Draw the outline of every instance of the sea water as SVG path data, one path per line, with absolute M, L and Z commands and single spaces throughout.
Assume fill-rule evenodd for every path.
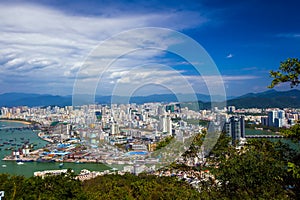
M 95 163 L 82 163 L 78 164 L 74 163 L 64 163 L 63 167 L 60 166 L 60 163 L 49 163 L 29 162 L 25 162 L 21 165 L 19 165 L 14 161 L 3 161 L 2 159 L 6 156 L 12 154 L 12 150 L 4 150 L 7 148 L 11 147 L 11 144 L 5 144 L 0 147 L 0 173 L 6 173 L 14 175 L 22 175 L 26 177 L 34 176 L 33 175 L 35 171 L 51 170 L 58 169 L 66 169 L 70 168 L 74 170 L 75 173 L 79 173 L 83 169 L 87 169 L 91 171 L 103 171 L 111 168 L 103 164 Z M 42 148 L 48 143 L 40 138 L 36 134 L 39 133 L 29 129 L 22 129 L 22 127 L 27 127 L 27 125 L 18 122 L 0 121 L 0 144 L 7 142 L 18 144 L 22 144 L 23 141 L 28 141 L 32 144 L 35 144 L 35 149 Z M 12 146 L 17 149 L 21 146 Z

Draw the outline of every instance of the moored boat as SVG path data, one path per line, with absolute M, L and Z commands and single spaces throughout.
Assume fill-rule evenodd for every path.
M 39 158 L 35 161 L 45 163 L 55 162 L 55 160 L 51 159 Z

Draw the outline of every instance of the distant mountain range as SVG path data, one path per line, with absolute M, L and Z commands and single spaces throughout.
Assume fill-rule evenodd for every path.
M 238 108 L 274 108 L 274 107 L 281 108 L 300 108 L 300 90 L 292 89 L 294 90 L 284 91 L 268 90 L 268 91 L 260 93 L 250 93 L 227 101 L 227 105 L 233 105 Z
M 283 91 L 269 90 L 265 92 L 259 93 L 250 93 L 237 97 L 227 97 L 227 106 L 234 106 L 237 108 L 266 108 L 275 107 L 284 108 L 282 107 L 300 108 L 300 90 L 293 89 L 295 90 Z M 6 106 L 8 107 L 25 105 L 30 107 L 37 106 L 47 106 L 52 105 L 63 106 L 72 105 L 72 95 L 66 96 L 38 94 L 16 93 L 6 93 L 4 94 L 0 94 L 0 106 Z M 195 107 L 197 104 L 195 101 L 191 102 L 193 95 L 189 94 L 178 94 L 177 96 L 173 94 L 153 94 L 155 95 L 143 96 L 134 96 L 129 98 L 120 96 L 96 96 L 94 101 L 100 104 L 110 104 L 112 99 L 114 103 L 127 103 L 128 98 L 130 103 L 135 103 L 140 104 L 148 102 L 175 102 L 179 101 L 184 102 L 182 106 L 187 106 L 191 108 Z M 198 101 L 199 109 L 207 108 L 206 109 L 210 108 L 211 102 L 210 104 L 211 98 L 209 95 L 200 94 L 196 94 Z M 220 97 L 216 96 L 212 99 L 220 99 Z
M 300 108 L 300 90 L 299 90 L 293 89 L 295 90 L 283 91 L 270 90 L 260 93 L 249 93 L 232 99 L 228 99 L 226 103 L 227 106 L 234 106 L 237 108 Z M 211 104 L 210 102 L 206 102 L 198 101 L 199 110 L 200 109 L 211 109 Z M 191 109 L 195 110 L 197 103 L 193 102 L 188 102 L 190 103 L 184 103 L 183 106 L 186 106 Z M 214 106 L 223 107 L 225 103 L 223 102 L 221 103 L 214 103 Z
M 0 106 L 6 106 L 8 107 L 25 105 L 30 107 L 37 106 L 49 106 L 53 105 L 62 106 L 72 105 L 72 95 L 64 96 L 53 95 L 41 94 L 14 93 L 5 93 L 0 95 Z M 194 94 L 176 94 L 178 95 L 170 94 L 153 94 L 155 95 L 143 96 L 134 96 L 130 97 L 120 96 L 95 96 L 95 102 L 102 104 L 110 104 L 111 102 L 116 103 L 129 103 L 127 102 L 141 104 L 148 102 L 176 102 L 180 101 L 183 102 L 187 102 L 192 100 L 196 101 L 198 100 L 202 102 L 210 102 L 212 98 L 208 95 L 200 94 L 196 94 L 196 98 Z M 84 101 L 85 95 L 79 95 L 79 98 Z M 221 96 L 214 96 L 214 99 L 221 99 Z

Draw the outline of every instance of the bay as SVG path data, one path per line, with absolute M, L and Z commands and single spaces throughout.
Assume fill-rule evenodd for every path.
M 12 147 L 10 144 L 4 144 L 2 143 L 8 142 L 17 144 L 21 144 L 23 140 L 24 141 L 28 141 L 31 143 L 36 145 L 35 148 L 36 149 L 44 147 L 48 143 L 37 136 L 37 132 L 33 131 L 29 129 L 22 129 L 22 127 L 26 127 L 28 126 L 19 122 L 5 121 L 0 121 L 0 144 L 4 145 L 0 147 L 0 173 L 6 173 L 14 175 L 22 175 L 26 177 L 32 177 L 35 171 L 52 170 L 59 169 L 69 169 L 67 168 L 73 169 L 75 173 L 79 173 L 83 169 L 87 169 L 91 171 L 103 171 L 111 168 L 103 164 L 97 163 L 82 163 L 78 164 L 74 163 L 64 163 L 63 167 L 61 168 L 59 166 L 60 163 L 48 163 L 30 162 L 26 162 L 22 165 L 18 165 L 15 161 L 3 161 L 2 159 L 6 156 L 11 154 L 13 150 L 4 150 L 7 148 Z M 12 146 L 16 148 L 19 146 Z

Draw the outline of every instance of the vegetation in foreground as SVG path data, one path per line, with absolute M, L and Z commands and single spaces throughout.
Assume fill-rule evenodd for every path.
M 246 146 L 239 150 L 229 145 L 230 138 L 222 134 L 217 144 L 213 150 L 205 168 L 210 170 L 213 175 L 210 179 L 202 180 L 199 184 L 198 190 L 194 188 L 184 181 L 180 181 L 175 177 L 162 177 L 145 174 L 141 174 L 137 176 L 129 174 L 122 175 L 107 175 L 83 182 L 76 180 L 74 174 L 70 172 L 66 174 L 58 176 L 50 176 L 43 179 L 39 177 L 33 177 L 27 178 L 20 176 L 12 176 L 5 174 L 0 174 L 0 190 L 5 192 L 5 199 L 152 199 L 262 199 L 297 199 L 300 195 L 300 154 L 290 148 L 287 144 L 280 142 L 273 142 L 266 140 L 250 140 Z M 189 170 L 204 170 L 201 166 L 197 168 L 186 167 Z M 173 165 L 173 169 L 185 170 L 180 164 L 180 169 Z M 199 142 L 202 137 L 196 140 L 195 146 L 201 144 Z M 195 155 L 192 147 L 189 153 Z
M 83 182 L 76 180 L 72 174 L 68 174 L 57 176 L 49 176 L 44 178 L 36 177 L 25 178 L 22 176 L 12 176 L 5 174 L 0 174 L 0 190 L 5 192 L 5 199 L 43 199 L 47 200 L 52 199 L 57 199 L 61 200 L 66 199 L 85 199 L 89 200 L 94 199 L 152 199 L 199 199 L 201 198 L 200 194 L 187 183 L 183 181 L 179 181 L 174 177 L 159 177 L 152 175 L 148 175 L 142 174 L 138 176 L 128 174 L 122 175 L 107 175 Z

